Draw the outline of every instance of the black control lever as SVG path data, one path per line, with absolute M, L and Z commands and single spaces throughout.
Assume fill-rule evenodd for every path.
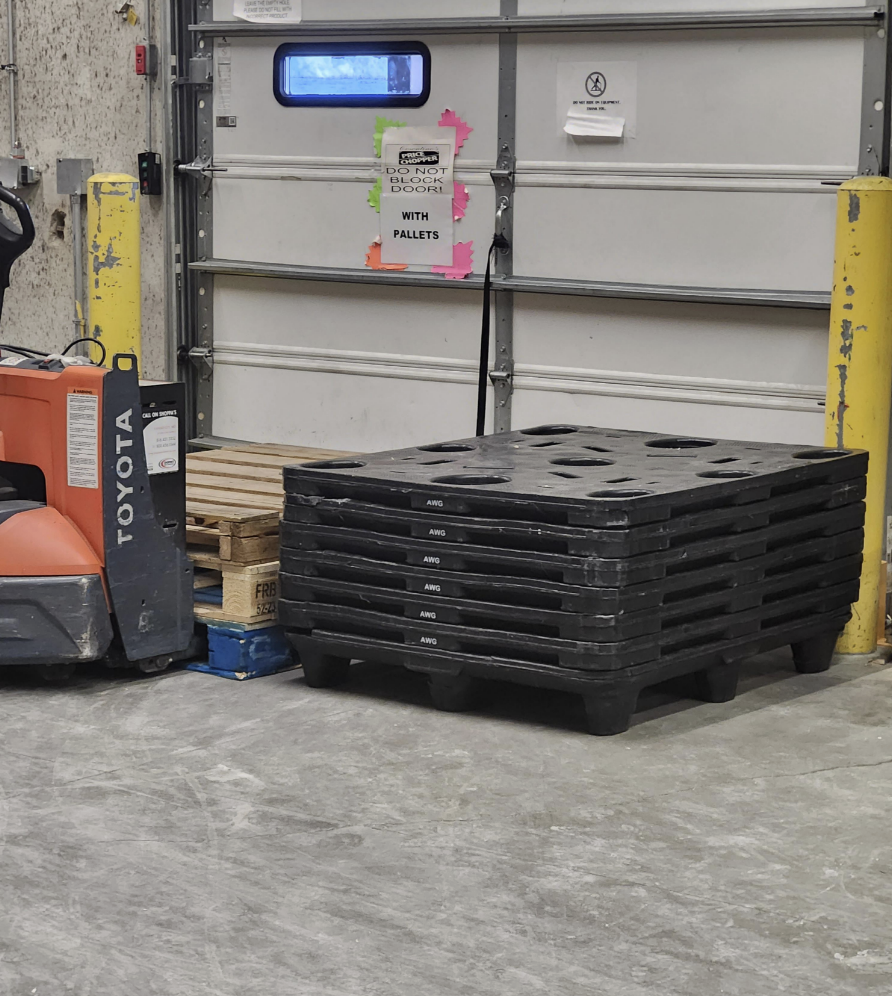
M 14 209 L 18 219 L 20 230 L 4 215 L 0 212 L 0 316 L 2 316 L 3 302 L 6 290 L 10 284 L 10 275 L 13 264 L 30 248 L 34 241 L 35 231 L 32 216 L 26 203 L 9 189 L 0 186 L 0 202 L 8 205 Z

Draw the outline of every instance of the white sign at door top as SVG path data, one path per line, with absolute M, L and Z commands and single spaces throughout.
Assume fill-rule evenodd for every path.
M 299 23 L 302 19 L 302 0 L 234 0 L 233 14 L 236 18 L 259 23 Z
M 560 133 L 581 138 L 603 138 L 622 139 L 636 136 L 637 116 L 637 63 L 631 62 L 590 62 L 559 63 L 558 67 L 557 90 L 557 119 Z
M 454 161 L 457 130 L 453 127 L 404 127 L 386 129 L 383 135 L 382 148 L 383 170 L 383 194 L 424 194 L 448 196 L 451 201 L 454 195 Z

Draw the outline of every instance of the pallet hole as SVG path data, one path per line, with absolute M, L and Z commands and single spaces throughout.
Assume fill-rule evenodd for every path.
M 457 474 L 439 478 L 433 479 L 432 483 L 439 484 L 446 484 L 472 486 L 480 486 L 510 483 L 511 478 L 502 476 L 488 475 Z
M 850 455 L 850 451 L 843 449 L 812 449 L 799 452 L 793 455 L 795 459 L 812 460 L 820 460 L 836 458 Z
M 523 435 L 546 436 L 564 435 L 578 432 L 578 427 L 566 425 L 544 425 L 521 431 Z
M 738 462 L 740 458 L 729 457 L 725 457 L 710 461 L 710 463 L 714 464 L 725 464 L 729 463 Z
M 331 460 L 327 461 L 321 461 L 308 463 L 301 465 L 306 469 L 353 469 L 365 467 L 365 463 L 361 461 L 351 460 Z
M 580 479 L 580 475 L 572 474 L 572 473 L 552 471 L 553 472 L 548 472 L 553 476 L 568 479 Z
M 625 499 L 649 496 L 655 493 L 651 491 L 643 489 L 612 489 L 589 493 L 589 497 L 608 499 Z
M 727 469 L 729 470 L 718 470 L 702 472 L 697 475 L 698 477 L 712 479 L 740 479 L 754 477 L 753 473 L 749 471 L 735 470 Z
M 569 456 L 554 459 L 550 461 L 553 465 L 575 467 L 600 467 L 613 465 L 614 461 L 602 458 L 588 457 Z
M 463 452 L 472 451 L 477 448 L 473 445 L 462 443 L 446 443 L 433 444 L 419 447 L 417 448 L 423 452 L 438 453 Z
M 613 484 L 634 482 L 636 479 L 631 477 L 620 477 L 622 478 L 610 479 L 605 482 L 606 483 Z M 656 483 L 655 481 L 650 483 Z
M 645 444 L 647 447 L 661 449 L 692 449 L 710 447 L 716 445 L 716 441 L 692 437 L 666 437 L 661 439 L 651 440 Z

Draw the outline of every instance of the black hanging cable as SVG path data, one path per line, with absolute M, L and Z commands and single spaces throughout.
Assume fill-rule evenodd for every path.
M 97 366 L 104 366 L 107 356 L 107 351 L 105 346 L 100 340 L 89 337 L 82 337 L 74 340 L 68 344 L 61 354 L 64 356 L 75 346 L 81 343 L 89 343 L 98 346 L 102 351 L 102 356 Z
M 510 244 L 502 234 L 496 234 L 488 251 L 483 293 L 483 311 L 478 385 L 476 431 L 477 437 L 485 435 L 485 429 L 491 333 L 492 264 L 494 253 L 498 250 L 510 248 Z
M 30 358 L 40 357 L 42 358 L 47 356 L 47 353 L 25 347 L 16 346 L 5 344 L 0 344 L 0 351 L 6 351 Z

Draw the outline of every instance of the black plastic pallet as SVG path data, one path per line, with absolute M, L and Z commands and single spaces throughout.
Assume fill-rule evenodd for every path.
M 402 645 L 445 650 L 479 658 L 488 658 L 505 654 L 516 659 L 580 670 L 619 670 L 695 649 L 706 643 L 734 640 L 755 634 L 784 620 L 793 621 L 803 615 L 838 612 L 848 608 L 858 597 L 859 584 L 857 580 L 820 590 L 794 595 L 751 610 L 684 623 L 662 633 L 611 643 L 584 642 L 404 619 L 365 610 L 351 609 L 348 613 L 338 606 L 280 601 L 279 620 L 286 628 L 311 634 L 316 630 L 352 634 Z
M 335 606 L 347 611 L 359 609 L 422 621 L 576 641 L 617 642 L 666 632 L 674 627 L 696 621 L 762 607 L 781 598 L 859 580 L 863 558 L 856 556 L 836 562 L 790 572 L 753 584 L 719 590 L 637 612 L 609 615 L 555 611 L 444 597 L 433 594 L 415 595 L 349 582 L 283 575 L 280 580 L 281 598 L 286 601 Z
M 788 571 L 824 564 L 828 566 L 841 559 L 860 556 L 864 533 L 857 531 L 811 541 L 797 548 L 795 555 L 785 548 L 742 563 L 712 565 L 644 584 L 619 588 L 581 587 L 514 577 L 449 572 L 403 565 L 395 565 L 339 552 L 317 551 L 282 551 L 282 571 L 287 575 L 352 581 L 392 590 L 571 612 L 608 615 L 639 611 L 687 599 L 706 592 L 752 584 Z
M 779 548 L 788 548 L 793 556 L 796 547 L 812 539 L 860 529 L 864 519 L 864 503 L 857 503 L 842 508 L 813 514 L 746 533 L 694 541 L 682 547 L 626 558 L 608 560 L 596 557 L 578 557 L 542 552 L 525 553 L 511 550 L 397 537 L 384 537 L 361 530 L 283 522 L 281 532 L 283 562 L 288 562 L 290 550 L 324 550 L 347 553 L 371 559 L 458 572 L 536 578 L 571 585 L 619 587 L 653 581 L 717 562 L 738 563 Z
M 416 512 L 347 499 L 334 499 L 288 496 L 284 517 L 287 522 L 358 529 L 380 534 L 529 551 L 551 552 L 572 556 L 596 556 L 611 559 L 670 549 L 701 539 L 738 534 L 821 511 L 844 507 L 862 501 L 866 492 L 866 478 L 860 478 L 840 484 L 826 485 L 750 505 L 690 514 L 673 520 L 623 529 L 601 529 L 472 517 L 461 517 Z
M 697 674 L 702 688 L 701 696 L 708 701 L 727 701 L 734 698 L 742 660 L 790 644 L 797 670 L 808 674 L 828 669 L 836 637 L 851 617 L 849 609 L 835 613 L 817 613 L 792 621 L 788 620 L 736 641 L 712 644 L 618 672 L 576 671 L 498 656 L 483 660 L 439 649 L 400 647 L 378 640 L 319 631 L 310 636 L 288 630 L 288 636 L 300 656 L 307 680 L 317 687 L 339 683 L 348 677 L 350 660 L 361 660 L 405 667 L 429 675 L 432 691 L 446 687 L 448 692 L 457 682 L 482 680 L 510 682 L 582 694 L 586 703 L 590 732 L 600 735 L 615 735 L 628 729 L 641 689 L 687 674 Z M 442 708 L 464 708 L 466 704 L 457 705 L 435 698 Z
M 310 497 L 347 498 L 393 507 L 448 514 L 603 527 L 625 526 L 664 520 L 702 510 L 746 504 L 865 476 L 868 456 L 864 452 L 665 436 L 574 426 L 544 426 L 528 430 L 307 465 L 285 468 L 285 493 Z

